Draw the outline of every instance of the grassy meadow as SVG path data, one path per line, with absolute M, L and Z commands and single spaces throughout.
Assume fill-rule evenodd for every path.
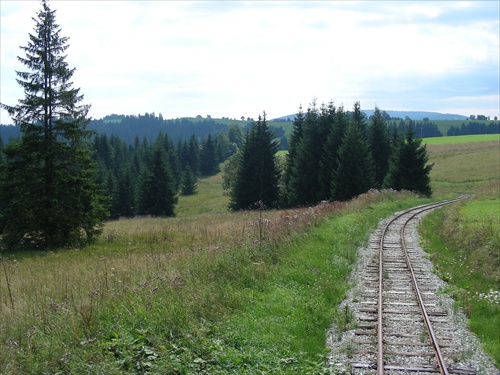
M 221 175 L 198 181 L 198 195 L 180 198 L 175 218 L 134 218 L 108 222 L 98 243 L 84 248 L 2 255 L 0 278 L 0 374 L 7 374 L 300 374 L 331 374 L 336 370 L 325 368 L 325 337 L 333 322 L 339 330 L 352 327 L 349 311 L 336 309 L 349 287 L 348 276 L 355 261 L 357 248 L 364 245 L 379 220 L 399 210 L 429 201 L 408 193 L 383 192 L 366 194 L 348 203 L 325 203 L 316 207 L 291 210 L 229 213 L 227 209 L 228 196 L 223 193 Z M 440 274 L 451 283 L 448 290 L 471 318 L 471 326 L 499 365 L 499 338 L 490 334 L 497 332 L 500 314 L 498 262 L 499 246 L 499 147 L 498 140 L 449 144 L 427 144 L 431 162 L 435 162 L 431 177 L 435 200 L 462 192 L 474 194 L 474 198 L 431 214 L 422 227 L 424 244 L 431 245 L 430 254 Z
M 470 319 L 470 328 L 482 341 L 486 350 L 493 358 L 497 366 L 500 366 L 500 208 L 500 144 L 498 135 L 477 135 L 471 136 L 432 138 L 426 142 L 431 161 L 435 163 L 430 176 L 435 195 L 443 196 L 461 192 L 473 194 L 472 198 L 442 210 L 435 211 L 424 221 L 421 230 L 424 247 L 429 253 L 439 275 L 450 284 L 445 292 L 455 297 L 457 306 L 463 309 Z

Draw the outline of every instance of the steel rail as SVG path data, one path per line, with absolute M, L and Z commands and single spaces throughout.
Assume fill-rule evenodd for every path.
M 414 291 L 417 298 L 418 303 L 428 334 L 431 345 L 434 351 L 441 375 L 449 375 L 445 362 L 438 343 L 437 338 L 434 333 L 432 326 L 423 301 L 418 285 L 414 271 L 407 251 L 405 239 L 404 238 L 406 226 L 414 217 L 426 210 L 422 210 L 412 215 L 404 224 L 401 229 L 401 245 L 404 253 L 407 266 L 410 272 L 410 275 Z
M 383 340 L 383 244 L 386 233 L 389 227 L 393 222 L 412 211 L 419 208 L 421 209 L 403 224 L 402 234 L 404 234 L 404 229 L 409 221 L 422 212 L 447 205 L 468 197 L 467 195 L 461 195 L 460 197 L 436 203 L 433 203 L 417 207 L 407 210 L 390 220 L 385 226 L 382 232 L 379 244 L 379 281 L 378 304 L 378 319 L 377 342 L 377 375 L 384 375 L 384 363 Z M 441 372 L 442 375 L 449 375 L 443 361 L 443 363 L 439 365 L 441 371 L 443 367 L 445 372 Z M 427 317 L 431 331 L 432 329 L 428 316 Z M 412 279 L 416 278 L 415 277 L 412 269 Z M 402 235 L 401 240 L 404 245 L 404 238 Z M 405 253 L 407 256 L 406 248 L 403 244 Z M 421 302 L 421 297 L 419 293 L 419 303 Z M 440 354 L 439 346 L 437 347 Z M 423 307 L 423 301 L 421 305 Z

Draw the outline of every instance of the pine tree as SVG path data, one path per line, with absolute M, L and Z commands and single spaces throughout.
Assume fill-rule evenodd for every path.
M 387 173 L 389 165 L 389 160 L 391 152 L 391 148 L 388 129 L 379 109 L 376 107 L 368 129 L 368 139 L 374 164 L 375 182 L 375 187 L 380 188 Z
M 192 135 L 189 140 L 188 151 L 188 164 L 194 174 L 198 176 L 200 173 L 200 150 L 199 143 L 197 139 L 194 135 Z
M 300 126 L 301 136 L 297 143 L 293 145 L 294 149 L 290 160 L 292 164 L 290 170 L 289 185 L 291 189 L 290 194 L 290 203 L 294 206 L 315 204 L 324 199 L 328 198 L 323 195 L 325 191 L 322 187 L 321 161 L 323 157 L 327 131 L 328 131 L 326 122 L 321 121 L 320 113 L 314 101 L 305 114 Z
M 303 133 L 304 114 L 301 106 L 300 106 L 293 122 L 293 126 L 290 138 L 286 164 L 285 174 L 283 180 L 284 189 L 281 193 L 282 206 L 289 207 L 298 206 L 300 202 L 299 180 L 300 174 L 297 165 L 297 158 L 299 146 L 301 142 Z
M 414 191 L 429 197 L 433 194 L 430 184 L 430 179 L 429 175 L 434 164 L 428 164 L 428 156 L 426 146 L 421 144 L 423 140 L 414 137 L 413 129 L 409 126 L 405 138 L 400 141 L 398 146 L 391 157 L 389 169 L 388 173 L 384 181 L 384 187 L 399 190 L 405 190 Z
M 322 160 L 321 158 L 321 184 L 323 191 L 322 193 L 323 199 L 331 199 L 331 185 L 333 181 L 334 172 L 337 167 L 338 157 L 338 153 L 343 141 L 344 136 L 348 123 L 348 117 L 343 108 L 344 107 L 335 108 L 331 102 L 327 107 L 323 109 L 321 117 L 327 124 L 327 131 L 325 135 L 325 141 Z
M 196 194 L 197 189 L 197 185 L 196 176 L 192 171 L 189 165 L 183 173 L 181 187 L 181 193 L 186 196 L 188 195 L 192 195 Z
M 164 216 L 174 216 L 174 209 L 177 202 L 175 192 L 174 181 L 170 169 L 166 153 L 161 142 L 157 142 L 154 147 L 152 154 L 152 160 L 149 168 L 145 167 L 143 170 L 142 182 L 140 190 L 139 203 L 139 215 Z
M 217 154 L 216 151 L 215 143 L 211 135 L 209 134 L 204 141 L 202 147 L 200 154 L 200 171 L 202 176 L 210 176 L 215 174 L 219 171 Z
M 269 208 L 273 208 L 277 207 L 279 200 L 279 194 L 278 185 L 279 175 L 275 163 L 275 155 L 279 148 L 279 143 L 274 140 L 274 136 L 267 125 L 266 118 L 264 113 L 262 118 L 260 115 L 258 120 L 247 134 L 241 151 L 236 180 L 231 193 L 230 208 L 233 210 L 239 210 L 254 209 L 263 206 Z
M 126 166 L 120 169 L 118 177 L 117 196 L 115 206 L 115 213 L 117 217 L 130 217 L 134 216 L 135 212 L 135 187 L 133 181 L 133 175 L 131 167 Z
M 353 107 L 353 111 L 351 114 L 351 118 L 352 122 L 358 126 L 361 131 L 362 135 L 366 138 L 368 135 L 368 128 L 366 122 L 366 117 L 365 113 L 361 110 L 361 106 L 359 101 L 358 101 L 354 103 Z
M 346 201 L 360 194 L 367 192 L 373 185 L 373 163 L 368 144 L 362 132 L 362 128 L 354 121 L 351 121 L 347 129 L 341 146 L 338 153 L 337 167 L 334 173 L 332 185 L 332 196 L 334 200 Z
M 75 70 L 68 67 L 65 52 L 69 46 L 68 38 L 60 35 L 61 29 L 56 22 L 55 13 L 44 0 L 35 20 L 34 34 L 30 34 L 27 46 L 21 48 L 25 53 L 25 57 L 18 57 L 19 61 L 27 67 L 29 71 L 17 71 L 18 83 L 24 90 L 25 97 L 14 106 L 1 104 L 21 130 L 22 134 L 20 141 L 8 145 L 6 149 L 7 160 L 4 167 L 2 183 L 0 187 L 0 206 L 3 207 L 0 226 L 3 231 L 3 242 L 9 247 L 24 245 L 40 248 L 64 246 L 90 241 L 101 231 L 103 222 L 107 216 L 106 199 L 96 182 L 97 170 L 92 160 L 91 147 L 91 132 L 86 129 L 88 122 L 87 115 L 91 105 L 80 105 L 83 98 L 79 89 L 72 88 L 71 79 Z

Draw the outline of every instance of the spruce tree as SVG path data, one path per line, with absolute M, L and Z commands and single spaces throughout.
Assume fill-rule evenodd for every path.
M 196 194 L 197 189 L 197 185 L 196 176 L 192 171 L 189 165 L 183 173 L 181 185 L 181 193 L 186 196 L 188 195 L 192 195 Z
M 139 215 L 164 216 L 175 216 L 174 209 L 177 202 L 175 191 L 175 183 L 172 176 L 166 153 L 161 142 L 156 142 L 152 152 L 151 163 L 149 167 L 145 167 L 142 172 L 142 181 L 140 189 L 139 202 Z
M 414 191 L 429 197 L 433 194 L 430 184 L 430 172 L 434 164 L 428 164 L 428 156 L 425 144 L 422 146 L 422 139 L 414 137 L 413 129 L 409 126 L 405 138 L 399 141 L 399 145 L 394 152 L 391 158 L 388 173 L 384 181 L 384 187 L 399 190 L 405 190 Z
M 375 182 L 375 187 L 379 188 L 383 185 L 383 181 L 388 170 L 389 164 L 389 160 L 391 153 L 391 147 L 388 129 L 381 113 L 377 106 L 371 119 L 368 130 L 368 139 L 374 164 Z
M 263 206 L 269 208 L 274 208 L 278 206 L 279 198 L 278 182 L 279 178 L 279 174 L 275 162 L 275 155 L 279 148 L 279 144 L 274 138 L 274 136 L 267 125 L 266 118 L 264 113 L 263 117 L 259 116 L 259 120 L 255 123 L 247 134 L 240 155 L 239 163 L 237 171 L 235 183 L 231 192 L 230 209 L 237 210 L 255 209 Z
M 342 144 L 344 136 L 348 123 L 348 118 L 343 108 L 344 107 L 335 108 L 331 102 L 322 112 L 321 119 L 327 123 L 327 131 L 325 135 L 325 142 L 321 164 L 321 184 L 323 191 L 322 196 L 326 199 L 331 199 L 331 185 L 333 181 L 334 172 L 337 167 L 339 149 Z
M 130 217 L 134 216 L 135 212 L 135 187 L 133 181 L 132 167 L 126 166 L 120 169 L 118 177 L 117 196 L 115 207 L 115 215 L 118 217 Z
M 202 149 L 200 153 L 200 171 L 202 176 L 210 176 L 215 174 L 219 172 L 218 159 L 216 150 L 215 143 L 210 133 L 205 139 L 202 145 Z
M 304 121 L 304 114 L 301 106 L 300 106 L 293 122 L 293 126 L 289 142 L 288 154 L 287 154 L 285 174 L 283 180 L 284 189 L 281 193 L 282 206 L 289 207 L 298 206 L 300 202 L 299 182 L 300 172 L 297 166 L 297 161 L 298 149 L 302 139 L 303 131 L 302 129 Z
M 198 139 L 193 135 L 192 134 L 189 140 L 188 151 L 188 164 L 192 171 L 192 172 L 198 176 L 200 173 L 200 149 Z
M 346 201 L 360 194 L 367 192 L 373 185 L 373 162 L 371 156 L 369 147 L 363 134 L 362 129 L 355 121 L 351 121 L 347 129 L 341 146 L 338 153 L 337 167 L 334 171 L 332 185 L 332 196 L 334 200 Z
M 361 110 L 361 106 L 359 101 L 358 101 L 354 103 L 353 107 L 353 111 L 351 114 L 351 119 L 353 123 L 357 125 L 360 129 L 362 134 L 365 138 L 368 136 L 368 128 L 366 122 L 366 117 L 365 113 Z
M 315 204 L 324 199 L 328 198 L 323 195 L 324 191 L 321 184 L 321 161 L 323 156 L 327 130 L 324 122 L 320 120 L 320 113 L 314 101 L 305 114 L 301 125 L 301 136 L 299 141 L 294 146 L 294 150 L 290 180 L 289 184 L 291 187 L 290 203 L 294 206 Z
M 107 201 L 96 182 L 97 170 L 92 160 L 91 141 L 92 132 L 87 130 L 89 105 L 80 104 L 83 99 L 80 89 L 72 88 L 71 78 L 76 70 L 68 67 L 65 53 L 68 48 L 68 38 L 60 35 L 61 29 L 56 22 L 56 11 L 50 9 L 47 3 L 43 0 L 37 15 L 33 34 L 29 34 L 28 44 L 21 48 L 26 55 L 17 59 L 26 67 L 28 71 L 17 71 L 17 81 L 24 91 L 24 97 L 14 106 L 1 104 L 21 130 L 22 138 L 6 147 L 6 158 L 0 190 L 0 196 L 2 240 L 8 248 L 23 245 L 39 248 L 66 246 L 90 241 L 101 231 L 103 222 L 107 216 Z

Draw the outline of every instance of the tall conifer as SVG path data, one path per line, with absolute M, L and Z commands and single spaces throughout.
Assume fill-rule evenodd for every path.
M 362 129 L 355 121 L 351 121 L 347 129 L 341 146 L 338 153 L 337 167 L 334 172 L 332 187 L 332 195 L 334 200 L 344 201 L 366 192 L 373 186 L 373 162 L 371 156 L 369 147 L 363 134 Z
M 384 186 L 388 188 L 392 188 L 396 190 L 405 190 L 414 191 L 427 196 L 431 196 L 432 192 L 429 175 L 433 165 L 428 163 L 428 156 L 425 144 L 422 146 L 422 139 L 414 137 L 413 129 L 409 127 L 404 139 L 400 140 L 399 145 L 392 155 L 388 173 L 384 181 Z
M 165 150 L 160 142 L 155 143 L 152 154 L 152 159 L 150 167 L 143 169 L 142 184 L 139 197 L 139 214 L 143 215 L 160 216 L 175 216 L 174 209 L 177 202 L 175 187 L 175 183 L 170 168 Z
M 304 114 L 301 106 L 300 106 L 293 122 L 293 126 L 289 142 L 288 154 L 287 154 L 285 174 L 283 181 L 284 189 L 281 193 L 282 205 L 291 207 L 299 205 L 299 182 L 300 172 L 297 167 L 297 159 L 298 149 L 302 139 L 303 131 L 302 129 L 304 121 Z
M 279 148 L 279 143 L 272 138 L 275 138 L 267 125 L 265 112 L 252 127 L 248 133 L 240 153 L 240 157 L 236 179 L 231 193 L 230 208 L 233 210 L 238 210 L 255 209 L 263 205 L 268 208 L 272 208 L 277 207 L 279 200 L 279 195 L 278 184 L 279 174 L 275 162 L 275 155 Z
M 6 150 L 7 161 L 4 167 L 4 176 L 0 188 L 0 205 L 3 209 L 0 220 L 4 243 L 11 248 L 20 245 L 42 248 L 70 245 L 89 241 L 101 231 L 103 221 L 107 217 L 106 200 L 96 182 L 97 170 L 92 160 L 90 142 L 92 133 L 86 129 L 88 122 L 87 116 L 90 106 L 80 104 L 83 99 L 80 89 L 72 88 L 71 78 L 76 70 L 68 67 L 65 53 L 68 48 L 68 38 L 60 35 L 61 29 L 56 22 L 55 11 L 43 0 L 37 15 L 33 34 L 29 34 L 28 44 L 21 48 L 26 56 L 17 58 L 29 71 L 17 71 L 17 81 L 24 91 L 24 96 L 15 107 L 1 103 L 2 108 L 6 109 L 16 125 L 20 126 L 22 137 L 19 142 L 11 143 Z
M 374 164 L 374 169 L 375 187 L 380 188 L 387 173 L 389 165 L 389 160 L 391 152 L 391 148 L 388 128 L 379 109 L 376 107 L 372 118 L 371 119 L 368 130 L 368 139 Z

